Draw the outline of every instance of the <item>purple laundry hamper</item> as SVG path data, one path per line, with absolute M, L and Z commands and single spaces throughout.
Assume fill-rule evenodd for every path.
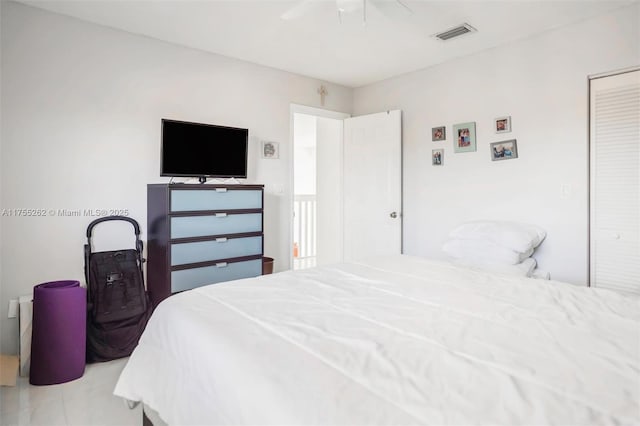
M 79 378 L 84 374 L 86 355 L 86 289 L 80 286 L 79 281 L 53 281 L 34 286 L 31 357 L 30 376 L 29 380 L 32 385 L 49 385 L 67 382 Z

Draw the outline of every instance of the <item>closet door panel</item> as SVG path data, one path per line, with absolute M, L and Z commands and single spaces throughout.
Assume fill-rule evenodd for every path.
M 590 274 L 591 286 L 640 293 L 640 71 L 635 71 L 591 80 L 590 119 L 590 155 L 591 159 L 590 176 L 591 213 L 590 218 Z

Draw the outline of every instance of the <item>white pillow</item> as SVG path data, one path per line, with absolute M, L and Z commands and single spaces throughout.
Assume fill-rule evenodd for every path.
M 498 245 L 508 248 L 517 252 L 524 253 L 537 247 L 543 241 L 546 236 L 546 232 L 541 228 L 535 225 L 505 221 L 475 221 L 465 223 L 455 228 L 450 234 L 452 238 L 468 240 L 477 240 L 490 241 Z
M 470 240 L 454 239 L 448 241 L 443 245 L 442 250 L 455 259 L 463 259 L 477 263 L 501 265 L 514 265 L 520 263 L 527 258 L 533 253 L 533 248 L 523 253 L 517 252 L 494 243 L 490 241 L 480 240 Z

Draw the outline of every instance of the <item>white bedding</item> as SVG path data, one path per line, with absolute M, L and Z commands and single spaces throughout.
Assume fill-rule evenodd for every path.
M 170 425 L 202 424 L 347 424 L 351 425 L 378 424 L 557 424 L 588 425 L 640 423 L 640 299 L 604 290 L 582 288 L 563 283 L 499 275 L 409 256 L 394 257 L 270 275 L 209 286 L 175 295 L 161 303 L 121 375 L 114 393 L 130 400 L 146 402 Z

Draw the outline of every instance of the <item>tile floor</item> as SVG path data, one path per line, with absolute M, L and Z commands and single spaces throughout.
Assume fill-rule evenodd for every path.
M 16 387 L 0 387 L 0 425 L 65 425 L 90 426 L 105 425 L 124 426 L 133 425 L 140 426 L 142 422 L 142 413 L 140 405 L 131 411 L 122 399 L 112 394 L 116 382 L 127 360 L 125 358 L 105 363 L 87 364 L 83 377 L 76 380 L 58 385 L 42 386 L 31 386 L 26 377 L 19 377 Z

